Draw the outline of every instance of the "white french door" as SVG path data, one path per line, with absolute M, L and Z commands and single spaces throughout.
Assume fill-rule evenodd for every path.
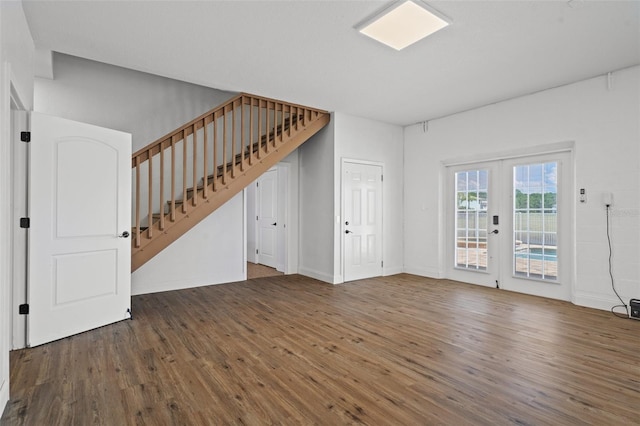
M 128 237 L 131 229 L 131 135 L 113 130 L 32 112 L 31 123 L 29 202 L 30 210 L 28 285 L 28 345 L 35 346 L 128 318 L 130 305 L 131 241 Z
M 564 300 L 571 300 L 573 255 L 572 230 L 573 205 L 570 200 L 572 186 L 571 155 L 567 152 L 530 156 L 448 167 L 447 236 L 448 277 L 456 280 L 530 294 Z

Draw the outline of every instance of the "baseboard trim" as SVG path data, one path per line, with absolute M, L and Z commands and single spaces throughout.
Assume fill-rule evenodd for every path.
M 0 383 L 0 417 L 3 414 L 9 401 L 9 383 L 8 379 Z M 6 355 L 7 357 L 8 355 L 8 351 Z
M 387 276 L 399 274 L 404 272 L 403 268 L 399 266 L 397 267 L 388 267 L 390 268 L 384 267 L 383 270 L 383 276 Z
M 298 274 L 312 278 L 331 284 L 335 284 L 333 276 L 313 269 L 304 267 L 303 265 L 298 268 Z
M 621 304 L 619 300 L 614 298 L 606 297 L 602 295 L 579 291 L 574 293 L 573 304 L 580 306 L 602 310 L 610 311 L 613 306 Z
M 212 285 L 224 284 L 246 280 L 246 269 L 242 274 L 238 274 L 235 276 L 228 276 L 225 280 L 218 282 L 212 282 L 210 277 L 193 278 L 187 281 L 176 280 L 156 282 L 151 285 L 144 283 L 136 285 L 133 279 L 131 292 L 132 296 L 161 292 L 179 290 Z
M 402 272 L 410 274 L 430 278 L 442 279 L 446 277 L 442 274 L 439 270 L 427 268 L 420 267 L 410 266 L 405 265 Z

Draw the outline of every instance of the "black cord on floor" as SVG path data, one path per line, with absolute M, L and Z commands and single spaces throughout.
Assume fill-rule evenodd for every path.
M 612 270 L 612 247 L 610 233 L 610 204 L 606 204 L 606 232 L 608 244 L 609 252 L 608 262 L 609 272 L 611 282 L 611 286 L 613 291 L 620 301 L 622 305 L 616 305 L 611 308 L 611 312 L 618 317 L 623 318 L 628 318 L 629 316 L 628 307 L 618 293 L 616 289 L 614 284 L 614 280 Z M 615 311 L 616 308 L 621 308 L 621 307 L 625 309 L 626 315 L 620 313 Z

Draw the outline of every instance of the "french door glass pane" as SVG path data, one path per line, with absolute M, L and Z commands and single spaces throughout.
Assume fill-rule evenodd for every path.
M 532 278 L 553 281 L 557 280 L 558 261 L 557 250 L 557 213 L 558 163 L 554 162 L 542 163 L 515 166 L 513 170 L 514 181 L 513 208 L 513 239 L 514 243 L 513 258 L 513 276 Z
M 487 270 L 487 226 L 488 190 L 488 170 L 470 170 L 461 172 L 455 173 L 456 189 L 456 219 L 455 264 L 457 268 L 477 270 Z

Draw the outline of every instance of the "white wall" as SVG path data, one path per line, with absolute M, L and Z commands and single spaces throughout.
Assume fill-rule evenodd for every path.
M 610 191 L 615 195 L 612 216 L 613 270 L 617 287 L 627 304 L 630 297 L 640 297 L 640 165 L 640 66 L 611 73 L 611 88 L 607 83 L 607 77 L 603 76 L 465 112 L 429 122 L 427 131 L 420 125 L 405 127 L 405 210 L 404 255 L 406 272 L 433 277 L 444 277 L 444 242 L 441 164 L 443 160 L 502 152 L 515 149 L 526 149 L 550 143 L 570 141 L 575 143 L 575 197 L 579 187 L 587 190 L 588 200 L 587 204 L 576 203 L 576 284 L 573 300 L 576 304 L 608 310 L 618 302 L 612 291 L 607 267 L 608 251 L 605 230 L 605 209 L 601 201 L 603 192 Z
M 384 265 L 383 274 L 387 275 L 403 272 L 403 231 L 403 190 L 403 129 L 397 126 L 336 112 L 332 114 L 331 123 L 300 148 L 300 262 L 299 273 L 334 284 L 343 282 L 342 259 L 341 196 L 341 165 L 343 159 L 350 159 L 383 163 L 384 169 L 383 200 L 383 225 Z
M 256 248 L 257 250 L 257 225 L 256 221 L 257 207 L 257 195 L 256 180 L 245 188 L 246 198 L 246 208 L 247 212 L 246 217 L 246 225 L 247 239 L 246 243 L 247 247 L 247 261 L 253 263 L 257 263 Z
M 234 94 L 62 54 L 54 54 L 54 80 L 37 77 L 35 87 L 35 110 L 44 113 L 132 133 L 134 151 L 150 143 L 185 123 L 229 99 Z M 132 293 L 137 294 L 241 280 L 246 278 L 245 250 L 236 250 L 234 245 L 241 244 L 244 249 L 244 203 L 235 199 L 227 203 L 155 258 L 132 275 Z M 203 247 L 209 247 L 209 251 L 203 251 Z
M 286 212 L 279 212 L 279 216 L 286 218 L 286 225 L 288 229 L 286 233 L 286 267 L 285 274 L 293 274 L 298 273 L 299 257 L 300 207 L 299 195 L 300 173 L 299 149 L 297 149 L 289 155 L 278 164 L 280 172 L 285 166 L 288 171 L 288 188 L 284 187 L 279 181 L 279 200 L 285 191 L 288 199 L 288 206 L 289 210 Z
M 133 151 L 140 149 L 187 122 L 229 99 L 235 94 L 97 62 L 54 52 L 54 80 L 43 78 L 36 78 L 35 91 L 35 111 L 100 126 L 124 131 L 132 134 Z
M 192 287 L 246 280 L 245 232 L 244 215 L 244 196 L 242 191 L 226 203 L 132 274 L 132 295 L 188 288 Z
M 383 187 L 383 259 L 384 263 L 383 274 L 388 275 L 403 272 L 403 129 L 398 126 L 384 123 L 340 113 L 335 113 L 335 169 L 334 214 L 337 218 L 341 213 L 341 165 L 342 159 L 351 159 L 369 161 L 382 163 L 384 176 Z M 342 227 L 336 225 L 334 251 L 335 279 L 339 282 L 343 281 L 341 266 L 342 252 Z
M 300 217 L 299 230 L 299 263 L 298 272 L 303 275 L 315 278 L 330 283 L 334 283 L 334 189 L 335 184 L 334 179 L 335 160 L 334 151 L 334 115 L 332 114 L 330 123 L 298 148 L 299 154 L 299 170 L 300 174 L 299 183 Z
M 12 219 L 10 198 L 13 179 L 11 174 L 12 150 L 10 98 L 12 89 L 18 96 L 26 109 L 31 109 L 33 104 L 33 82 L 34 78 L 33 63 L 34 47 L 20 1 L 1 1 L 0 6 L 0 197 L 3 201 L 0 210 L 0 411 L 3 411 L 9 396 L 9 343 L 11 339 L 11 290 L 12 240 L 11 229 Z

